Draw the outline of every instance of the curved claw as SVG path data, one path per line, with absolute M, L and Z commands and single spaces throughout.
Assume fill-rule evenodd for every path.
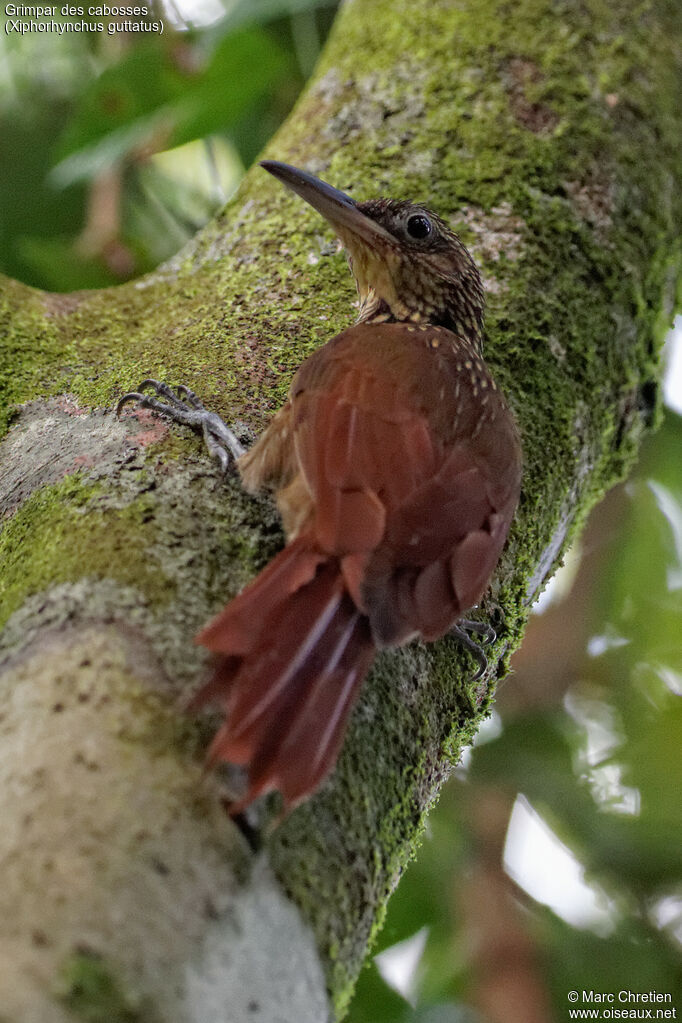
M 166 411 L 161 403 L 151 404 L 154 400 L 144 393 L 145 388 L 150 388 L 170 401 L 178 408 L 184 407 L 182 402 L 169 386 L 152 378 L 145 378 L 140 384 L 137 391 L 128 392 L 121 397 L 118 402 L 116 408 L 116 415 L 119 415 L 124 404 L 131 401 L 135 401 L 146 407 L 152 408 L 158 411 Z
M 474 620 L 466 619 L 460 619 L 458 623 L 459 627 L 467 632 L 471 632 L 476 633 L 479 637 L 479 645 L 487 645 L 495 641 L 497 637 L 496 631 L 490 624 Z
M 205 406 L 199 397 L 190 388 L 180 383 L 177 387 L 177 391 L 178 395 L 184 396 L 194 409 L 200 411 L 205 411 Z
M 123 395 L 119 400 L 116 406 L 115 412 L 116 416 L 119 416 L 124 405 L 131 401 L 142 402 L 146 396 L 139 392 L 131 391 Z
M 490 625 L 472 620 L 460 619 L 450 630 L 451 635 L 464 647 L 477 662 L 478 667 L 471 681 L 476 681 L 481 678 L 488 666 L 487 658 L 482 648 L 482 644 L 489 644 L 495 640 L 496 634 Z M 468 632 L 473 632 L 481 637 L 479 643 L 472 639 Z

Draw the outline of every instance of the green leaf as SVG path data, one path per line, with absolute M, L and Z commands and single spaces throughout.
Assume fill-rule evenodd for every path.
M 80 186 L 59 194 L 44 181 L 49 167 L 49 159 L 44 140 L 64 124 L 65 116 L 62 104 L 46 103 L 41 111 L 23 110 L 20 122 L 7 115 L 0 117 L 0 164 L 3 176 L 3 186 L 0 190 L 0 268 L 4 273 L 38 287 L 52 287 L 54 283 L 54 267 L 48 279 L 34 267 L 33 260 L 27 260 L 22 238 L 39 234 L 46 239 L 64 236 L 74 232 L 82 223 L 83 190 Z
M 252 28 L 227 37 L 221 41 L 205 71 L 183 95 L 183 115 L 172 138 L 172 144 L 176 145 L 222 130 L 227 130 L 249 111 L 259 100 L 273 91 L 277 84 L 293 67 L 292 57 L 276 43 L 270 34 L 258 28 Z
M 605 682 L 619 688 L 626 686 L 640 664 L 660 665 L 682 674 L 682 546 L 682 474 L 680 470 L 682 446 L 682 417 L 668 410 L 660 432 L 645 445 L 637 479 L 626 486 L 630 496 L 628 517 L 623 526 L 619 556 L 608 565 L 600 587 L 602 613 L 618 632 L 630 640 L 631 646 L 610 664 L 606 661 L 606 669 L 612 667 Z
M 346 1023 L 403 1023 L 409 1010 L 409 1004 L 383 980 L 372 960 L 359 977 L 350 1013 Z
M 546 910 L 538 910 L 537 917 L 538 944 L 542 947 L 557 1011 L 557 1018 L 565 1019 L 568 1006 L 567 996 L 569 991 L 577 989 L 581 996 L 583 989 L 617 994 L 622 990 L 645 992 L 654 990 L 672 995 L 672 1005 L 679 1005 L 682 998 L 682 979 L 676 952 L 642 921 L 628 921 L 615 933 L 604 939 L 589 932 L 576 930 Z
M 40 238 L 36 237 L 19 239 L 17 245 L 18 250 L 26 265 L 30 267 L 33 274 L 44 282 L 43 286 L 56 291 L 70 291 L 82 289 L 108 287 L 121 281 L 99 261 L 89 256 L 81 256 L 75 248 L 73 238 Z
M 240 27 L 254 23 L 263 24 L 273 20 L 287 16 L 291 16 L 318 8 L 335 8 L 338 4 L 338 0 L 238 0 L 231 8 L 225 18 L 221 20 L 216 27 L 217 33 L 231 32 Z
M 169 117 L 174 103 L 181 101 L 188 77 L 173 61 L 170 50 L 159 40 L 145 40 L 136 45 L 116 64 L 103 71 L 80 96 L 69 124 L 62 134 L 55 150 L 56 157 L 61 160 L 97 143 L 112 134 L 130 131 L 137 122 L 153 123 L 151 119 L 164 110 Z M 122 155 L 125 150 L 121 149 L 120 155 L 110 150 L 111 157 Z
M 292 65 L 292 58 L 262 29 L 250 28 L 225 37 L 219 43 L 205 67 L 197 72 L 184 70 L 175 59 L 173 49 L 155 39 L 138 45 L 117 64 L 104 72 L 81 96 L 74 115 L 56 147 L 56 164 L 51 173 L 52 182 L 62 187 L 94 176 L 100 171 L 126 159 L 134 151 L 150 145 L 154 148 L 170 148 L 215 132 L 229 130 L 230 126 L 238 123 L 261 98 L 275 89 L 277 83 Z

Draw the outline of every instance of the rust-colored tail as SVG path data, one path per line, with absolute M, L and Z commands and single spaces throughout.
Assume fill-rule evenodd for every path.
M 300 537 L 278 554 L 251 584 L 206 626 L 196 639 L 218 655 L 212 680 L 194 697 L 193 708 L 216 702 L 227 715 L 207 754 L 210 762 L 225 761 L 247 766 L 249 785 L 245 797 L 230 808 L 233 814 L 240 811 L 260 794 L 275 788 L 281 792 L 287 810 L 316 789 L 334 765 L 343 739 L 346 722 L 360 684 L 368 670 L 375 652 L 367 618 L 358 611 L 345 587 L 338 560 L 315 550 L 307 537 Z

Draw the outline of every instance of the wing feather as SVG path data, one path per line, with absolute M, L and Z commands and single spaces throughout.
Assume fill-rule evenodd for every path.
M 441 634 L 481 595 L 498 558 L 509 521 L 518 486 L 513 422 L 499 449 L 489 452 L 483 436 L 483 458 L 471 440 L 475 404 L 463 384 L 461 416 L 456 407 L 450 424 L 442 403 L 444 387 L 453 385 L 453 365 L 429 348 L 427 335 L 393 323 L 374 330 L 371 344 L 366 331 L 355 328 L 340 334 L 324 357 L 309 359 L 292 386 L 296 451 L 302 474 L 313 497 L 312 529 L 320 548 L 342 558 L 342 570 L 355 604 L 369 615 L 375 640 L 381 644 L 401 642 L 418 633 L 429 639 Z M 493 527 L 497 516 L 503 523 L 502 531 Z

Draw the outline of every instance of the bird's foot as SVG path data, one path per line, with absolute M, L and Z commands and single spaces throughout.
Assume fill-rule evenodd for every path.
M 207 410 L 197 395 L 185 385 L 178 385 L 175 391 L 165 383 L 149 378 L 141 382 L 138 391 L 127 392 L 120 399 L 115 410 L 118 416 L 123 406 L 130 402 L 162 414 L 180 424 L 189 426 L 202 433 L 210 456 L 218 462 L 223 472 L 227 471 L 231 458 L 238 459 L 246 450 L 235 434 L 217 414 Z M 153 390 L 158 397 L 143 393 L 147 388 Z
M 495 641 L 496 635 L 495 631 L 489 624 L 467 619 L 460 619 L 450 630 L 450 634 L 471 654 L 479 665 L 472 681 L 477 681 L 487 669 L 488 663 L 483 646 Z M 479 637 L 478 643 L 468 633 L 473 633 Z

